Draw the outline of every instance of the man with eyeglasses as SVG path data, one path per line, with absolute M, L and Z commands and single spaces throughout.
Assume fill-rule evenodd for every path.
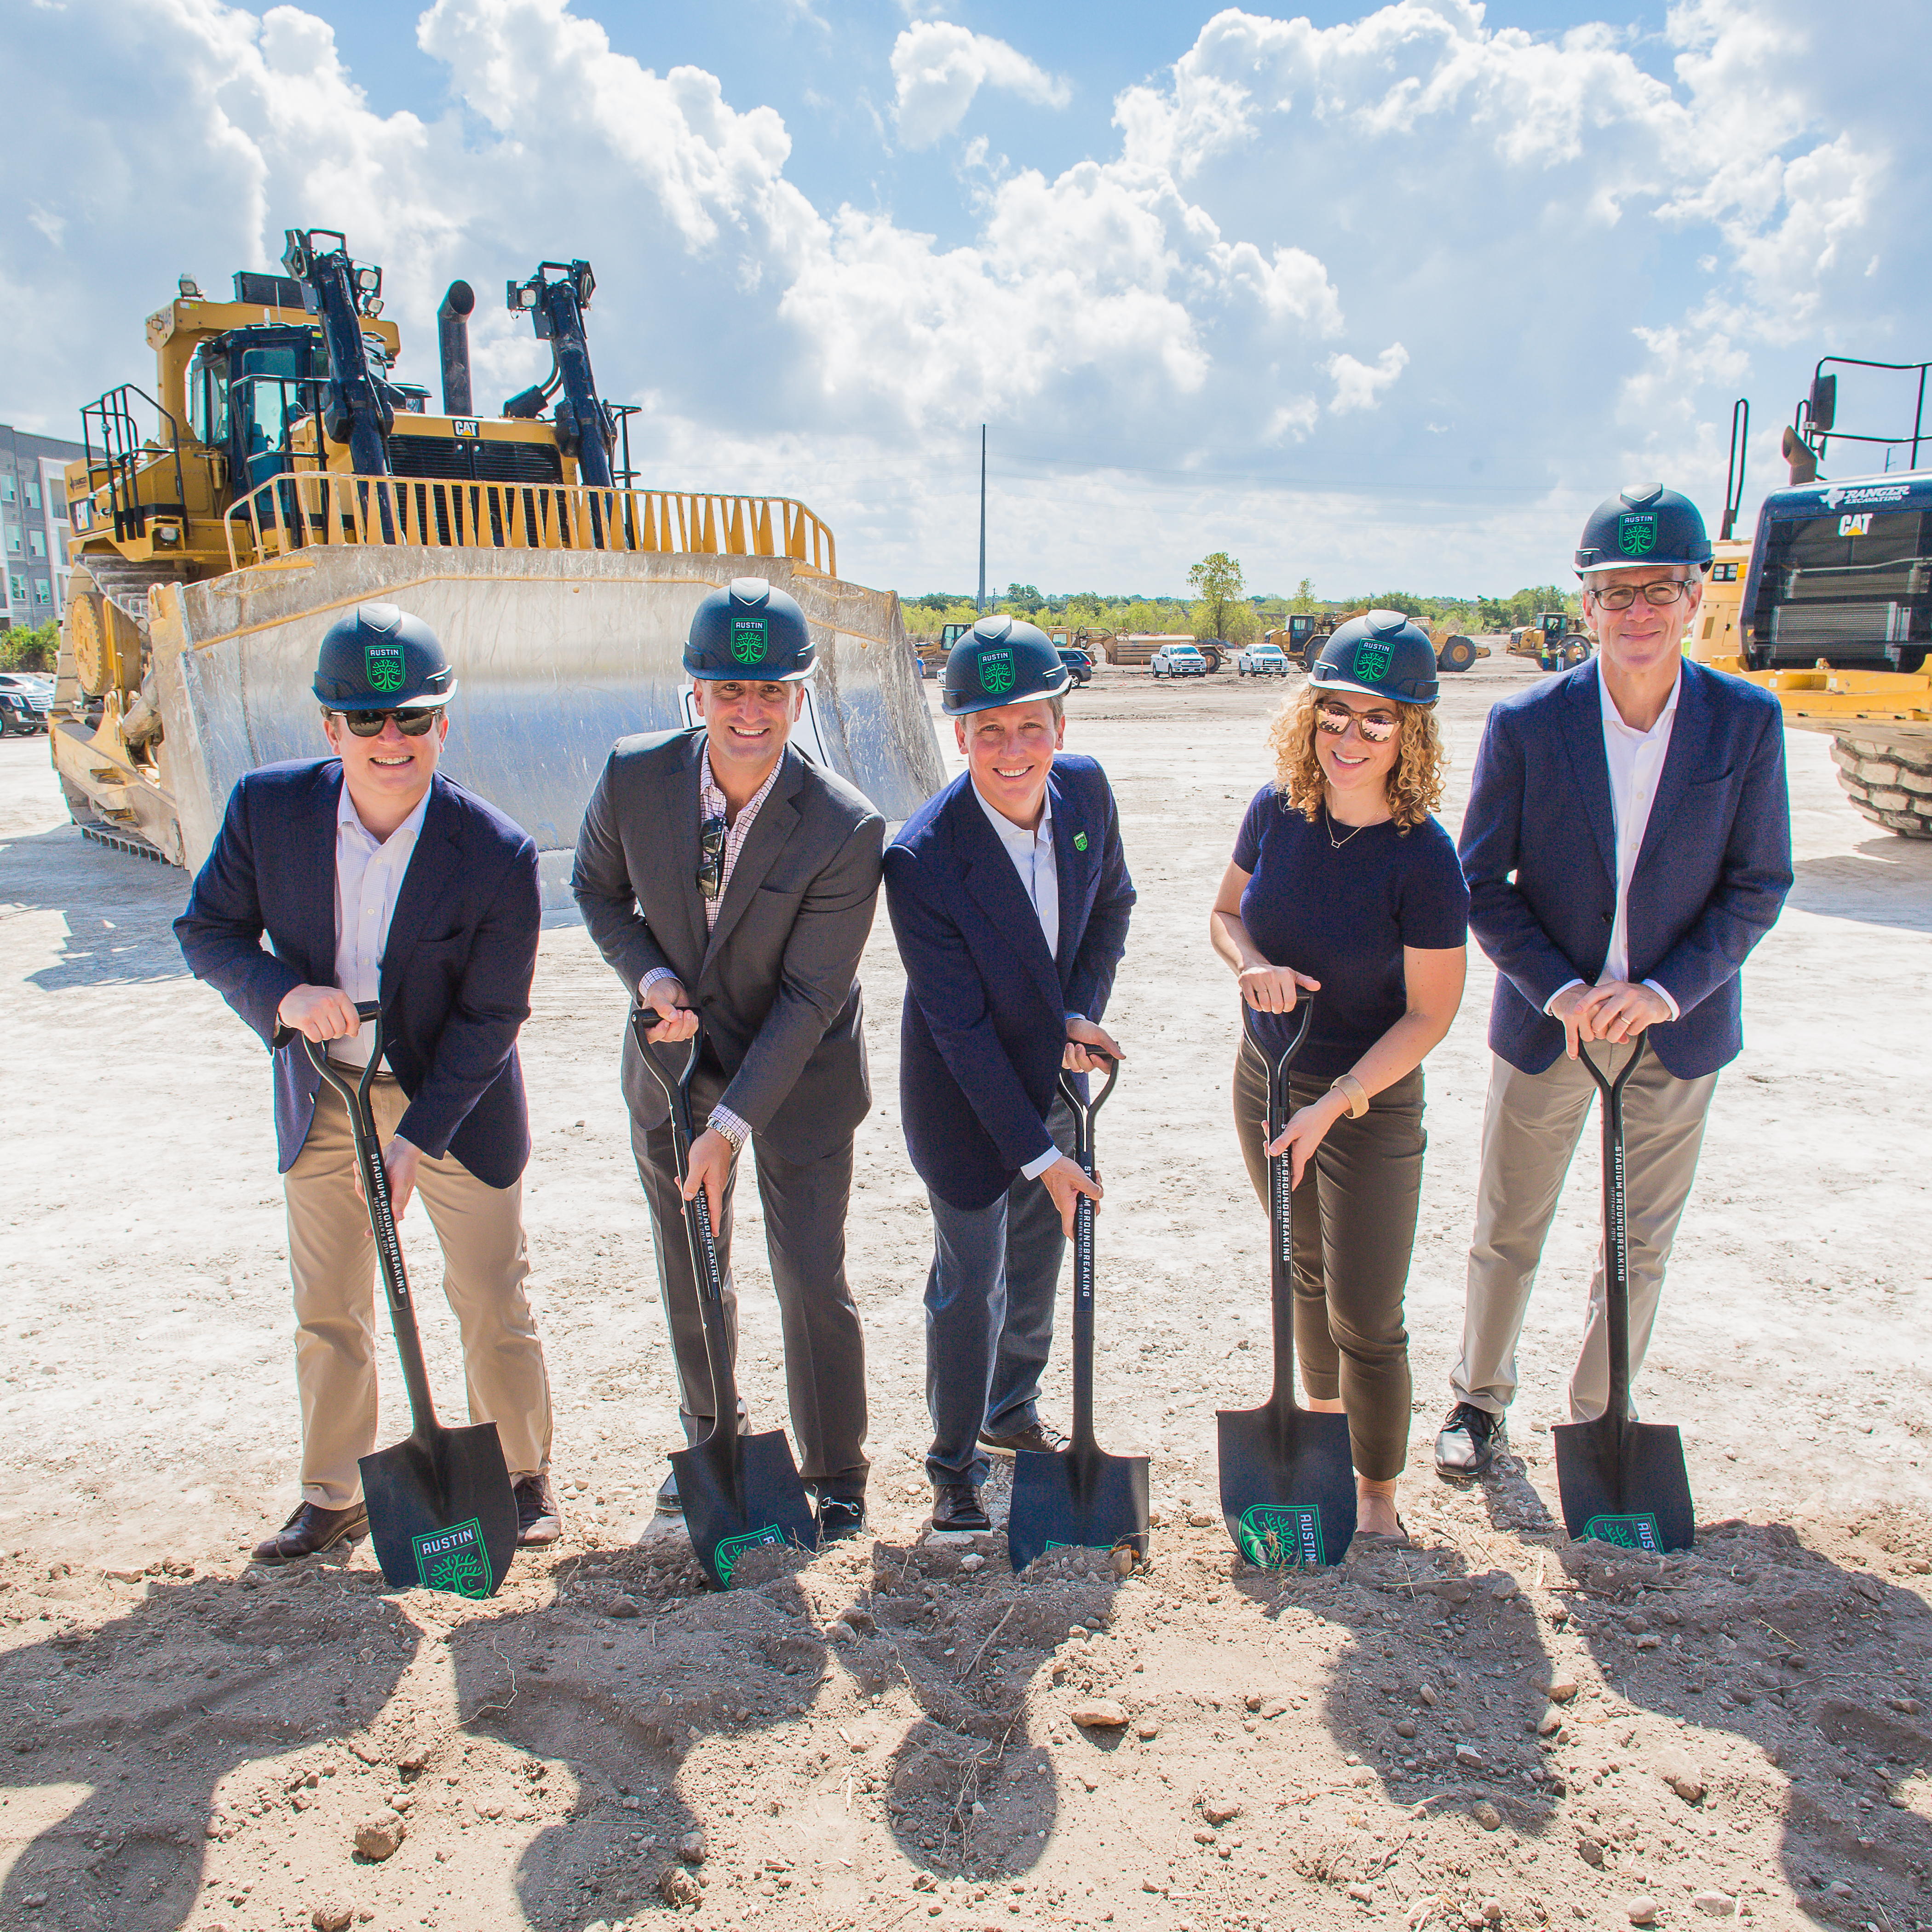
M 368 1066 L 373 1027 L 358 1020 L 357 1003 L 380 1000 L 387 1064 L 370 1089 L 398 1220 L 420 1192 L 445 1256 L 445 1291 L 460 1324 L 471 1420 L 495 1422 L 516 1494 L 520 1543 L 554 1542 L 562 1526 L 550 1478 L 551 1408 L 545 1364 L 526 1288 L 530 1262 L 520 1207 L 531 1139 L 516 1040 L 528 1006 L 542 916 L 536 849 L 521 827 L 437 770 L 457 681 L 430 626 L 392 604 L 370 602 L 344 614 L 323 637 L 314 684 L 332 758 L 266 766 L 242 778 L 175 931 L 187 961 L 262 1037 L 274 1055 L 276 1122 L 287 1211 L 303 1438 L 301 1503 L 282 1528 L 254 1550 L 256 1562 L 286 1562 L 360 1539 L 368 1530 L 357 1460 L 374 1448 L 378 1414 L 373 1306 L 375 1252 L 346 1107 L 308 1060 L 304 1036 L 356 1069 Z
M 803 611 L 790 594 L 760 578 L 741 578 L 700 599 L 682 657 L 700 722 L 694 729 L 624 739 L 615 747 L 586 809 L 572 884 L 590 934 L 632 998 L 654 1014 L 648 1037 L 663 1046 L 704 1035 L 692 1092 L 694 1118 L 709 1118 L 691 1148 L 686 1191 L 680 1194 L 667 1102 L 626 1026 L 621 1073 L 679 1375 L 682 1426 L 694 1444 L 714 1426 L 711 1379 L 682 1202 L 704 1186 L 715 1231 L 734 1360 L 738 1324 L 730 1270 L 731 1208 L 737 1156 L 753 1144 L 802 1478 L 817 1496 L 821 1539 L 855 1537 L 865 1528 L 866 1406 L 862 1334 L 846 1275 L 844 1244 L 856 1128 L 871 1105 L 857 965 L 870 929 L 880 883 L 884 821 L 862 794 L 788 745 L 816 653 Z M 674 1474 L 658 1491 L 661 1510 L 680 1508 Z
M 1436 1468 L 1445 1478 L 1477 1477 L 1491 1466 L 1518 1382 L 1515 1351 L 1541 1250 L 1596 1089 L 1576 1056 L 1592 1042 L 1612 1076 L 1646 1037 L 1649 1046 L 1624 1090 L 1630 1376 L 1640 1370 L 1719 1071 L 1742 1051 L 1740 968 L 1776 920 L 1793 880 L 1781 717 L 1774 698 L 1683 656 L 1713 552 L 1700 514 L 1687 497 L 1655 484 L 1628 488 L 1592 512 L 1574 556 L 1594 658 L 1492 709 L 1478 752 L 1459 849 L 1472 895 L 1470 927 L 1498 970 L 1489 1034 L 1495 1057 L 1486 1110 L 1461 1357 L 1450 1376 L 1454 1402 L 1437 1439 Z M 1594 1420 L 1609 1400 L 1604 1260 L 1599 1254 L 1582 1347 L 1568 1388 L 1569 1420 Z

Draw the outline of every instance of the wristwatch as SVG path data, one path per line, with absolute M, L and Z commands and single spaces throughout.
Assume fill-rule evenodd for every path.
M 1330 1090 L 1340 1092 L 1346 1100 L 1348 1118 L 1359 1120 L 1370 1110 L 1370 1096 L 1360 1081 L 1352 1074 L 1345 1073 L 1332 1082 Z

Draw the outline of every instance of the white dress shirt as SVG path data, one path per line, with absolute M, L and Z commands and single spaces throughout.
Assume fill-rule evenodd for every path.
M 335 881 L 336 985 L 358 1004 L 379 998 L 382 958 L 398 898 L 424 819 L 429 793 L 387 839 L 378 842 L 365 828 L 357 814 L 346 779 L 341 786 L 338 808 Z M 330 1042 L 330 1058 L 357 1068 L 368 1065 L 373 1036 L 373 1023 L 365 1022 L 356 1034 Z
M 1057 960 L 1059 920 L 1057 866 L 1053 841 L 1050 791 L 1044 794 L 1038 826 L 1030 830 L 1017 824 L 992 806 L 974 785 L 973 794 L 1014 866 L 1023 891 L 1034 908 L 1050 955 Z M 1024 1178 L 1036 1179 L 1061 1156 L 1055 1145 L 1021 1168 Z
M 1647 731 L 1627 724 L 1618 710 L 1599 665 L 1598 680 L 1601 718 L 1615 830 L 1616 869 L 1614 922 L 1601 976 L 1603 981 L 1626 981 L 1629 976 L 1628 895 L 1670 746 L 1682 683 L 1681 668 L 1660 715 Z M 1653 979 L 1642 982 L 1664 1000 L 1673 1020 L 1680 1016 L 1677 1004 L 1666 989 Z M 1553 1000 L 1582 980 L 1573 979 L 1551 997 Z

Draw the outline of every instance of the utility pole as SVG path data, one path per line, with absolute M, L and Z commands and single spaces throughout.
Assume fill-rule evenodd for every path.
M 982 469 L 980 499 L 979 578 L 976 613 L 983 616 L 986 609 L 986 425 L 982 422 Z

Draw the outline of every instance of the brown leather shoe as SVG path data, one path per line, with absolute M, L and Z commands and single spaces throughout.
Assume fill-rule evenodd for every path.
M 528 1475 L 517 1481 L 513 1488 L 519 1520 L 518 1546 L 546 1545 L 556 1541 L 561 1535 L 561 1511 L 548 1473 Z
M 359 1540 L 368 1533 L 366 1507 L 360 1502 L 344 1510 L 332 1510 L 304 1502 L 297 1508 L 279 1532 L 257 1545 L 252 1552 L 252 1561 L 271 1564 L 296 1561 L 345 1544 Z

